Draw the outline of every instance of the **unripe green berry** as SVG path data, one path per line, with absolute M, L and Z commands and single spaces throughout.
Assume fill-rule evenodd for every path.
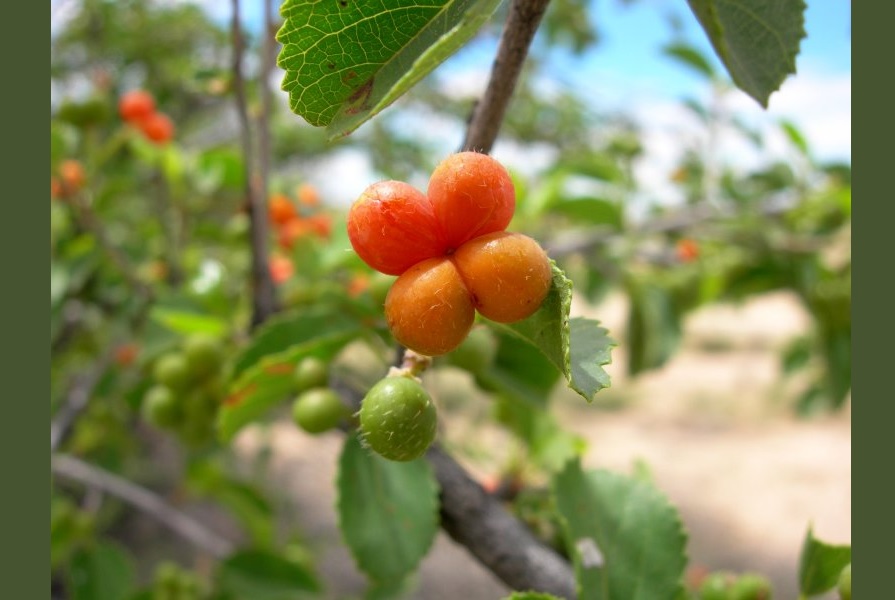
M 764 577 L 760 575 L 747 573 L 738 577 L 731 587 L 728 594 L 729 600 L 771 600 L 772 596 L 772 589 L 769 581 Z
M 300 361 L 296 367 L 294 374 L 294 378 L 296 389 L 299 392 L 326 385 L 328 381 L 328 365 L 322 360 L 315 357 L 306 357 Z
M 158 359 L 153 370 L 153 376 L 157 383 L 168 387 L 176 391 L 183 390 L 188 386 L 190 379 L 190 370 L 185 356 L 180 353 L 172 353 L 163 356 Z
M 184 341 L 183 350 L 189 372 L 194 377 L 201 378 L 218 370 L 223 360 L 223 355 L 220 339 L 207 334 L 198 333 L 190 336 Z
M 171 389 L 163 385 L 156 385 L 149 389 L 144 396 L 141 407 L 141 413 L 144 419 L 154 426 L 166 428 L 174 426 L 180 419 L 182 415 L 176 395 Z
M 421 457 L 435 439 L 437 422 L 436 410 L 429 395 L 416 378 L 404 376 L 391 376 L 381 380 L 372 387 L 363 400 L 360 411 L 360 427 L 366 445 L 385 458 L 396 461 L 408 461 Z
M 294 422 L 300 427 L 309 433 L 314 434 L 322 433 L 338 426 L 339 422 L 348 415 L 349 411 L 335 392 L 327 388 L 316 388 L 306 391 L 297 397 L 293 404 L 292 413 Z

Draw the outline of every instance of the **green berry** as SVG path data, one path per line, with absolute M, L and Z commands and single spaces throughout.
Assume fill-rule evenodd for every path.
M 296 367 L 294 375 L 296 390 L 300 392 L 314 388 L 325 386 L 328 382 L 328 368 L 326 363 L 320 359 L 315 357 L 307 357 L 300 361 Z
M 170 388 L 162 385 L 156 385 L 149 389 L 144 396 L 141 407 L 141 412 L 144 419 L 151 424 L 157 427 L 165 428 L 174 426 L 179 420 L 181 416 L 180 407 L 175 394 Z
M 218 370 L 223 361 L 223 355 L 220 339 L 207 334 L 198 333 L 190 336 L 184 342 L 183 351 L 190 374 L 201 378 Z
M 385 458 L 396 461 L 410 461 L 421 456 L 435 440 L 437 420 L 435 407 L 429 395 L 415 378 L 403 376 L 393 376 L 382 379 L 371 388 L 363 400 L 360 412 L 360 427 L 366 444 L 373 450 Z
M 342 402 L 339 396 L 333 391 L 327 388 L 316 388 L 307 391 L 298 396 L 293 404 L 292 411 L 294 422 L 300 427 L 309 433 L 316 434 L 324 432 L 336 427 L 342 419 L 348 415 L 348 409 Z
M 448 361 L 452 364 L 468 371 L 473 374 L 480 373 L 489 367 L 493 362 L 497 352 L 497 340 L 489 328 L 485 326 L 477 326 L 472 329 L 467 337 L 456 350 L 448 354 Z
M 731 577 L 729 573 L 723 572 L 716 572 L 708 575 L 703 581 L 699 589 L 698 599 L 702 600 L 729 600 L 728 593 L 729 593 Z
M 730 589 L 728 596 L 729 600 L 770 600 L 772 597 L 772 589 L 770 583 L 765 577 L 755 574 L 746 574 L 739 576 Z
M 188 385 L 190 381 L 190 370 L 185 356 L 180 353 L 173 353 L 162 356 L 158 359 L 153 370 L 153 374 L 156 382 L 177 391 L 185 389 Z

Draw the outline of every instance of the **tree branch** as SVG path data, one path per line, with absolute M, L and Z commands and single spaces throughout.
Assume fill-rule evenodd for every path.
M 508 512 L 499 501 L 490 495 L 466 473 L 464 469 L 438 446 L 432 446 L 425 456 L 433 468 L 441 490 L 441 526 L 455 540 L 466 547 L 477 559 L 511 588 L 517 590 L 534 590 L 569 599 L 577 597 L 574 573 L 569 563 L 551 548 L 542 543 L 519 521 Z
M 495 60 L 493 64 L 489 82 L 483 97 L 476 105 L 469 123 L 462 149 L 490 153 L 497 135 L 533 38 L 548 4 L 550 0 L 512 0 Z
M 232 13 L 231 30 L 233 45 L 232 72 L 237 111 L 240 123 L 240 135 L 244 158 L 245 190 L 249 210 L 250 226 L 250 238 L 252 253 L 252 289 L 253 309 L 251 325 L 253 329 L 278 310 L 276 291 L 268 267 L 268 234 L 266 208 L 266 197 L 259 192 L 259 182 L 265 176 L 255 170 L 255 156 L 253 149 L 250 121 L 248 114 L 244 79 L 242 71 L 242 57 L 244 46 L 239 13 L 239 0 L 232 0 Z
M 223 558 L 232 553 L 234 549 L 234 544 L 172 506 L 155 494 L 135 484 L 106 471 L 91 465 L 69 455 L 57 454 L 52 457 L 51 469 L 55 475 L 87 485 L 123 500 L 156 519 L 156 520 L 200 549 L 217 558 Z

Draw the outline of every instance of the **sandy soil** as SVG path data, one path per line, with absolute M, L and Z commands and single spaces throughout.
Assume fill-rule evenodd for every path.
M 810 325 L 808 320 L 790 295 L 770 295 L 741 306 L 714 306 L 695 313 L 686 321 L 684 347 L 666 367 L 631 381 L 624 376 L 624 348 L 614 352 L 613 387 L 601 393 L 595 405 L 587 405 L 579 398 L 560 393 L 555 402 L 560 423 L 589 440 L 585 464 L 628 473 L 637 460 L 647 464 L 657 484 L 679 508 L 690 535 L 689 548 L 692 563 L 714 569 L 762 572 L 773 580 L 777 598 L 795 598 L 798 552 L 810 522 L 819 538 L 837 544 L 851 541 L 851 456 L 849 411 L 815 420 L 795 420 L 791 415 L 792 394 L 780 382 L 777 359 L 780 346 Z M 290 500 L 290 510 L 315 554 L 333 599 L 362 595 L 365 585 L 340 539 L 335 519 L 333 479 L 342 436 L 334 433 L 313 439 L 286 423 L 248 430 L 238 439 L 239 448 L 250 454 L 267 445 L 272 450 L 271 477 Z M 442 533 L 422 565 L 413 598 L 438 599 L 496 600 L 508 592 L 505 587 Z M 612 332 L 622 332 L 626 307 L 616 296 L 594 310 L 575 305 L 572 313 L 598 317 Z M 498 451 L 469 462 L 472 472 L 484 473 L 504 459 Z M 484 446 L 504 440 L 500 431 L 476 430 L 473 435 Z

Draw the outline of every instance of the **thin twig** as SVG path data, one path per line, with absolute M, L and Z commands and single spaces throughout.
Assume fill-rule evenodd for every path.
M 476 105 L 469 123 L 462 149 L 489 153 L 496 138 L 528 52 L 529 47 L 548 4 L 550 0 L 512 0 L 495 60 L 493 64 L 489 82 L 483 97 Z
M 73 378 L 69 391 L 51 424 L 51 452 L 55 451 L 64 439 L 79 415 L 86 408 L 93 393 L 95 387 L 111 362 L 115 346 L 111 345 L 89 371 L 76 374 Z
M 120 499 L 136 507 L 191 543 L 216 558 L 223 558 L 232 553 L 234 549 L 234 544 L 174 507 L 152 492 L 118 476 L 65 454 L 57 454 L 52 457 L 51 470 L 56 475 L 95 488 Z
M 268 233 L 266 215 L 266 199 L 259 191 L 259 182 L 263 175 L 256 173 L 250 122 L 248 114 L 244 79 L 242 69 L 242 58 L 244 46 L 239 10 L 239 0 L 232 0 L 232 28 L 233 54 L 232 65 L 233 81 L 236 104 L 240 125 L 240 135 L 244 158 L 245 190 L 249 210 L 252 257 L 252 289 L 253 309 L 251 325 L 253 329 L 277 311 L 278 305 L 275 288 L 268 268 Z

